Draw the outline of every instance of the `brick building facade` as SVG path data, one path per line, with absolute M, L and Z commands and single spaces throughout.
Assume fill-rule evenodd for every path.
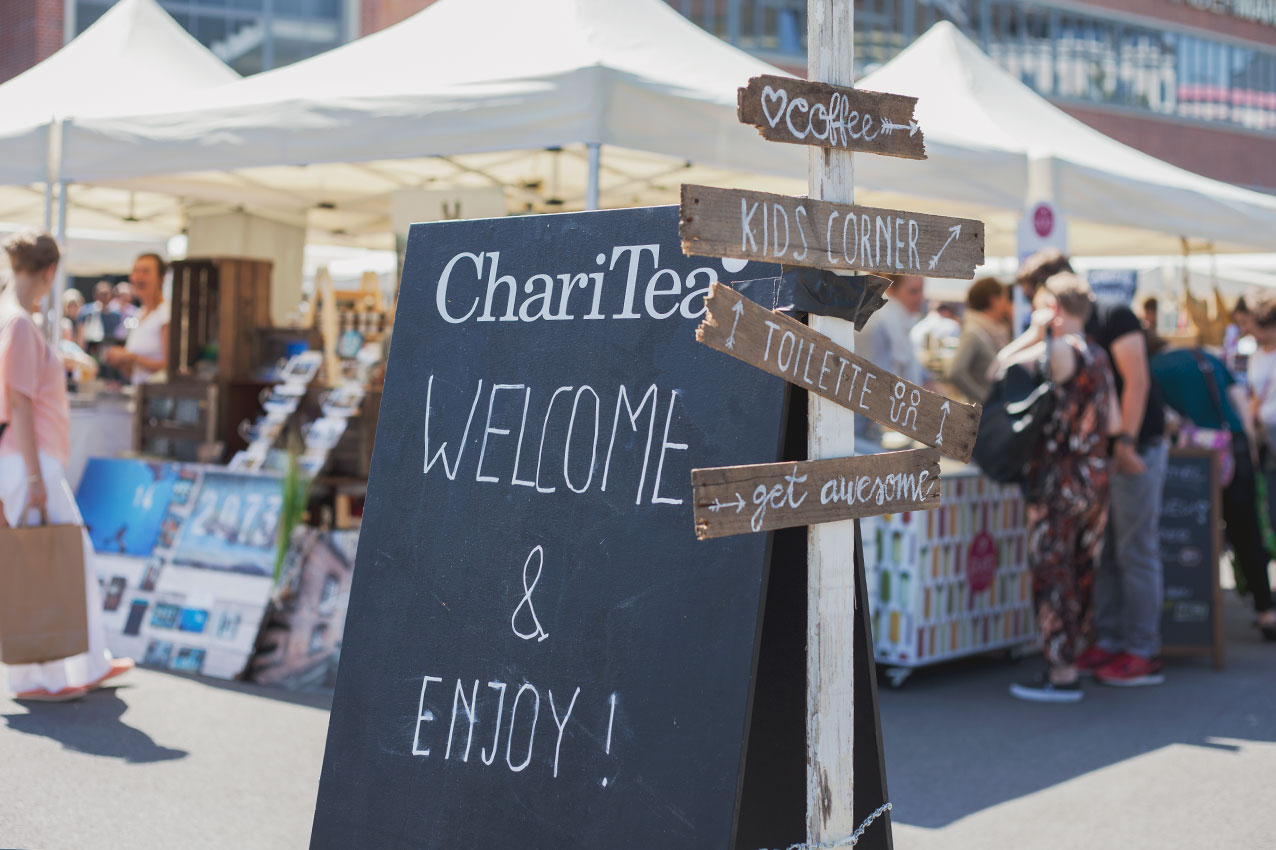
M 1156 157 L 1205 176 L 1269 192 L 1276 192 L 1276 127 L 1256 131 L 1243 128 L 1222 127 L 1212 123 L 1133 113 L 1125 110 L 1068 103 L 1058 103 L 1065 111 L 1105 134 Z M 1142 21 L 1154 21 L 1183 32 L 1210 33 L 1240 45 L 1264 45 L 1276 53 L 1276 23 L 1245 19 L 1246 9 L 1262 13 L 1262 3 L 1238 3 L 1233 0 L 1121 0 L 1121 13 Z M 1114 4 L 1090 0 L 1083 3 L 1105 13 L 1111 13 Z M 1276 3 L 1268 3 L 1269 10 L 1276 11 Z M 1276 106 L 1276 95 L 1270 96 L 1272 106 Z M 1276 79 L 1270 79 L 1268 84 L 1276 86 Z
M 60 48 L 64 41 L 64 0 L 3 0 L 0 4 L 0 83 L 17 75 L 46 58 Z

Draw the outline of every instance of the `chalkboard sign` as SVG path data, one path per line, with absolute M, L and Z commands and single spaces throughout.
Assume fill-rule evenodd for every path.
M 773 265 L 683 256 L 675 207 L 419 224 L 411 228 L 311 842 L 315 848 L 726 848 L 735 837 L 770 535 L 753 533 L 699 543 L 693 530 L 691 468 L 780 460 L 786 383 L 695 342 L 709 284 L 777 275 Z
M 1164 581 L 1161 626 L 1164 655 L 1212 654 L 1215 667 L 1222 667 L 1221 593 L 1218 578 L 1218 566 L 1221 550 L 1219 505 L 1220 500 L 1216 458 L 1213 452 L 1202 450 L 1173 450 L 1170 454 L 1164 487 L 1159 532 Z

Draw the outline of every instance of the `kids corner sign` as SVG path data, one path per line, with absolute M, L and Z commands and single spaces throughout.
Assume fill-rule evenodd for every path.
M 1018 258 L 1021 263 L 1028 257 L 1040 250 L 1053 247 L 1067 254 L 1067 229 L 1060 210 L 1050 202 L 1039 202 L 1029 207 L 1020 221 L 1017 236 Z

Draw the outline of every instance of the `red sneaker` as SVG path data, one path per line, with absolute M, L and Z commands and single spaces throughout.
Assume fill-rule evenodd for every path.
M 1161 662 L 1156 659 L 1146 659 L 1128 652 L 1123 652 L 1104 666 L 1094 670 L 1095 679 L 1104 685 L 1127 687 L 1158 685 L 1164 682 Z
M 79 686 L 81 687 L 67 687 L 55 692 L 50 692 L 44 689 L 38 689 L 18 693 L 14 696 L 14 700 L 23 701 L 54 702 L 64 702 L 78 700 L 89 692 L 89 687 Z
M 1087 675 L 1092 674 L 1095 670 L 1108 664 L 1119 656 L 1119 653 L 1110 652 L 1097 645 L 1093 645 L 1075 659 L 1074 663 L 1080 673 Z

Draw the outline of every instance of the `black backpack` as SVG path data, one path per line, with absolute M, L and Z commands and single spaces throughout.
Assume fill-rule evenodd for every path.
M 1049 360 L 1052 338 L 1051 331 L 1047 329 L 1045 352 L 1036 364 L 1013 364 L 994 384 L 983 409 L 972 457 L 988 478 L 1001 483 L 1024 483 L 1027 464 L 1041 450 L 1045 427 L 1055 410 L 1057 399 L 1054 382 L 1050 378 Z

